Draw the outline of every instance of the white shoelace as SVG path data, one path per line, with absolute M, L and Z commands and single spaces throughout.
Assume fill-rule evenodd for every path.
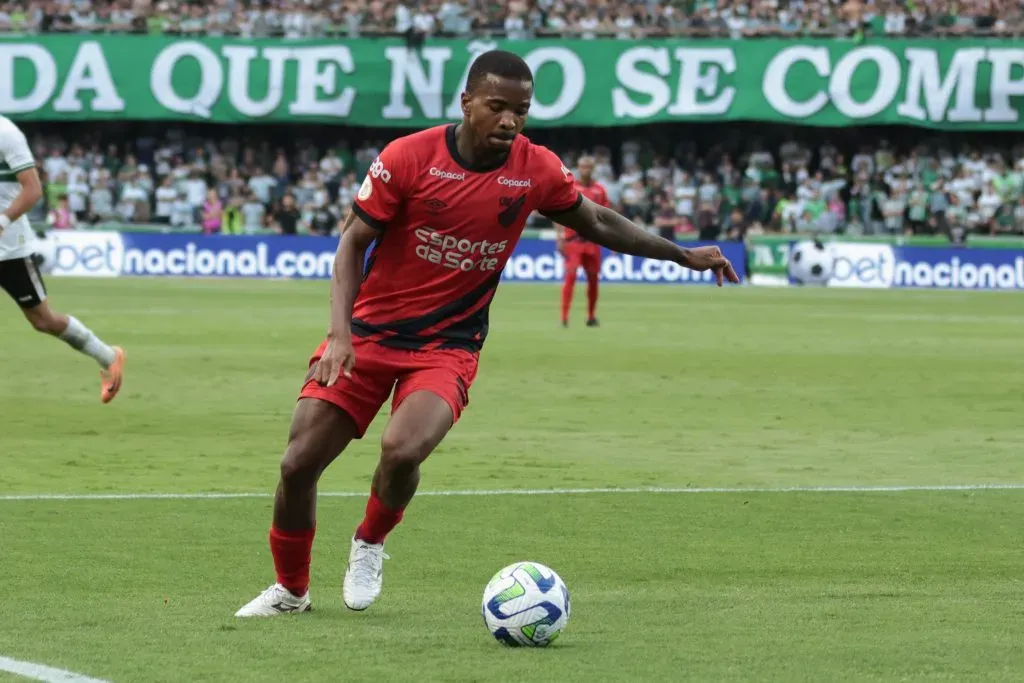
M 391 558 L 381 547 L 364 543 L 358 543 L 354 560 L 353 559 L 355 577 L 360 583 L 376 581 L 382 570 L 383 560 Z

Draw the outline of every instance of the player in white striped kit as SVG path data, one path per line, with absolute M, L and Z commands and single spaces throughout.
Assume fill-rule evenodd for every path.
M 101 366 L 101 400 L 106 404 L 116 396 L 122 384 L 125 353 L 121 348 L 108 346 L 75 317 L 56 313 L 49 306 L 42 277 L 32 258 L 34 235 L 25 215 L 42 197 L 42 187 L 26 137 L 14 123 L 0 115 L 0 287 L 14 299 L 33 328 L 61 339 L 73 348 L 95 359 Z

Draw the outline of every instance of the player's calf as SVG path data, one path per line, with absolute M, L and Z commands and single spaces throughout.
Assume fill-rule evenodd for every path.
M 378 494 L 385 505 L 394 509 L 404 508 L 414 495 L 420 480 L 420 466 L 429 456 L 436 444 L 430 436 L 421 433 L 415 434 L 401 434 L 394 430 L 389 430 L 382 436 L 381 454 L 374 481 Z
M 287 530 L 311 530 L 315 524 L 315 507 L 316 485 L 323 472 L 355 437 L 358 431 L 352 419 L 337 406 L 318 399 L 302 398 L 297 403 L 290 428 L 287 445 L 280 464 L 280 477 L 275 498 L 273 521 L 275 527 Z
M 382 440 L 381 458 L 374 476 L 374 483 L 366 508 L 364 519 L 357 529 L 352 540 L 349 559 L 343 583 L 343 601 L 348 608 L 357 611 L 367 609 L 381 593 L 383 560 L 388 556 L 383 551 L 385 538 L 402 520 L 406 506 L 414 494 L 420 479 L 419 466 L 429 455 L 434 445 L 421 434 L 402 435 L 399 431 L 388 428 Z
M 36 331 L 57 337 L 76 350 L 93 358 L 105 369 L 115 362 L 117 354 L 114 348 L 105 343 L 75 317 L 58 314 L 52 311 L 45 301 L 37 306 L 24 310 L 25 317 Z
M 275 526 L 288 529 L 308 529 L 313 527 L 315 516 L 315 507 L 316 485 L 324 467 L 318 459 L 309 457 L 310 451 L 293 441 L 288 446 L 280 464 L 280 473 L 278 485 L 275 494 L 274 521 Z
M 275 497 L 273 520 L 269 534 L 269 540 L 277 582 L 239 610 L 236 616 L 270 616 L 309 609 L 308 587 L 311 552 L 315 534 L 316 484 L 321 474 L 357 434 L 357 429 L 351 418 L 338 407 L 318 399 L 299 399 L 294 412 L 286 450 L 281 462 L 281 473 Z
M 348 565 L 343 584 L 343 596 L 346 606 L 354 610 L 363 610 L 370 606 L 381 593 L 383 560 L 387 557 L 383 550 L 385 538 L 403 518 L 405 508 L 415 493 L 420 479 L 420 466 L 441 441 L 453 423 L 452 407 L 437 394 L 430 391 L 415 391 L 402 401 L 385 430 L 382 440 L 381 456 L 374 478 L 365 516 L 353 537 Z
M 101 400 L 108 404 L 117 394 L 122 386 L 125 357 L 124 349 L 106 344 L 93 332 L 73 316 L 67 316 L 53 312 L 45 300 L 38 305 L 23 309 L 25 317 L 35 330 L 58 338 L 76 350 L 94 359 L 101 367 Z

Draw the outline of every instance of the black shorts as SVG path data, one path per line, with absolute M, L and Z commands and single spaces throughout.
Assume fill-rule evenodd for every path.
M 38 306 L 46 299 L 46 290 L 41 273 L 32 257 L 26 257 L 0 261 L 0 287 L 10 295 L 21 308 L 28 309 Z

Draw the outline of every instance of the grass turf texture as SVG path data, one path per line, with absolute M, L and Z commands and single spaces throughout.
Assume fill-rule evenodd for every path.
M 1024 491 L 875 493 L 617 494 L 419 498 L 389 542 L 383 596 L 366 614 L 349 613 L 340 606 L 340 581 L 362 498 L 323 499 L 313 566 L 314 614 L 254 622 L 235 620 L 230 615 L 273 579 L 266 539 L 271 500 L 0 501 L 0 538 L 9 597 L 1 611 L 0 654 L 118 681 L 354 679 L 474 681 L 517 680 L 1018 680 L 1024 659 L 1018 640 L 1023 612 L 1019 513 Z M 633 287 L 602 289 L 601 329 L 584 328 L 581 304 L 568 331 L 558 326 L 556 287 L 505 284 L 492 309 L 492 331 L 466 416 L 424 468 L 424 490 L 635 486 L 760 487 L 1024 482 L 1019 388 L 1024 382 L 1024 299 L 1012 295 Z M 271 492 L 294 398 L 327 319 L 325 283 L 53 280 L 52 303 L 129 350 L 128 383 L 113 406 L 100 406 L 94 365 L 59 344 L 32 334 L 11 307 L 0 323 L 6 354 L 0 410 L 6 422 L 0 493 Z M 573 596 L 573 614 L 564 636 L 548 651 L 507 651 L 488 637 L 478 611 L 482 587 L 498 568 L 524 558 L 551 565 L 564 577 Z M 382 414 L 364 441 L 356 443 L 324 476 L 321 490 L 365 492 L 376 459 Z

